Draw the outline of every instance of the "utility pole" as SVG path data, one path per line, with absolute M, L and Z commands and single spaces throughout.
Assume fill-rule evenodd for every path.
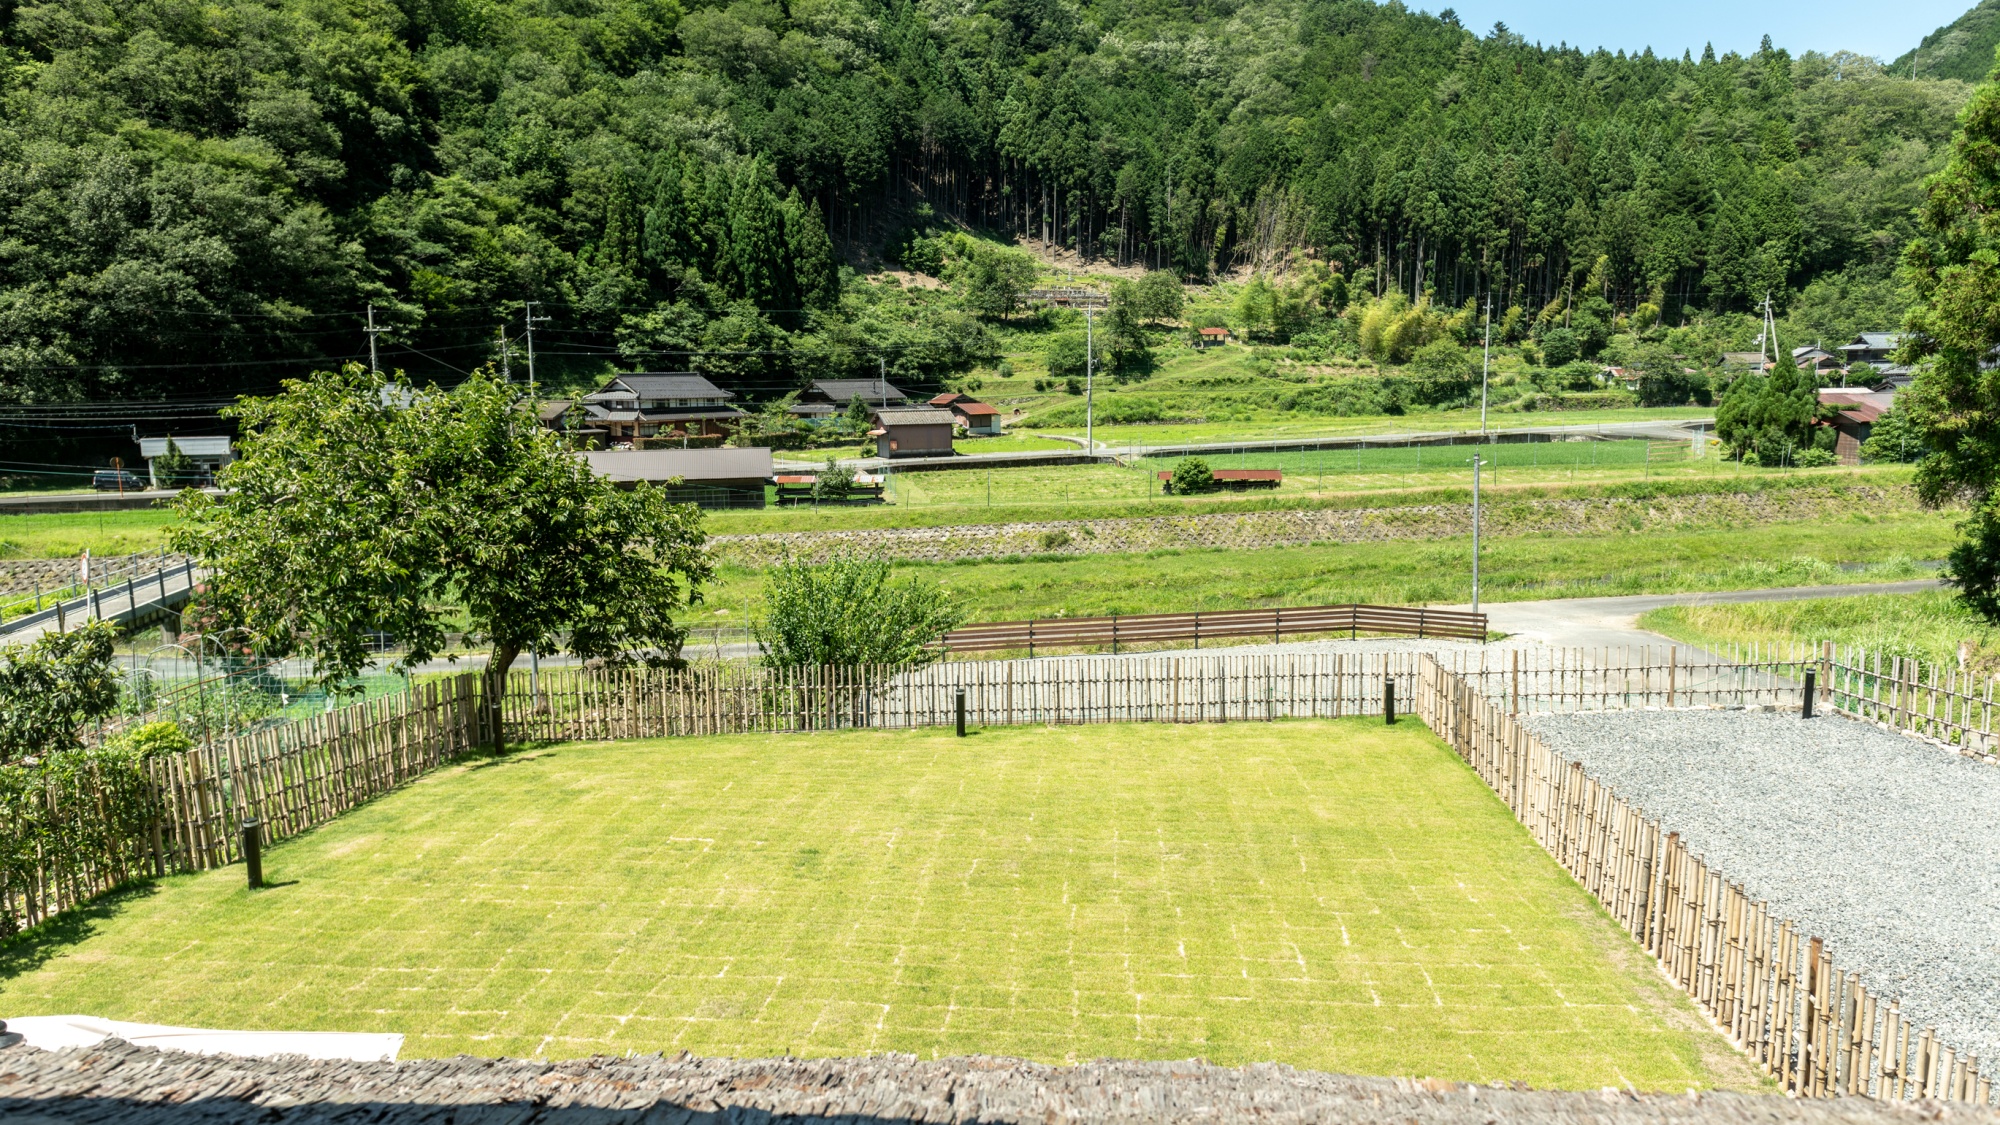
M 889 405 L 887 400 L 886 365 L 886 358 L 878 355 L 878 382 L 880 390 L 882 408 L 886 409 Z
M 496 331 L 501 346 L 503 362 L 503 381 L 511 386 L 511 359 L 510 342 L 504 331 L 504 326 L 497 326 Z
M 536 383 L 533 336 L 534 326 L 537 322 L 547 322 L 550 318 L 533 314 L 536 302 L 525 302 L 524 315 L 527 350 L 529 399 L 533 401 L 536 391 Z
M 377 336 L 386 329 L 376 326 L 373 313 L 373 306 L 371 301 L 367 307 L 367 326 L 365 330 L 369 340 L 370 368 L 371 373 L 380 373 L 377 355 Z
M 1480 529 L 1480 477 L 1482 470 L 1481 458 L 1476 452 L 1473 458 L 1474 479 L 1472 493 L 1472 551 L 1471 574 L 1472 586 L 1471 609 L 1474 614 L 1479 613 L 1480 589 L 1479 585 Z
M 1488 428 L 1488 384 L 1490 369 L 1490 350 L 1492 299 L 1490 289 L 1487 298 L 1487 304 L 1482 363 L 1481 418 L 1481 427 L 1482 441 L 1487 440 Z

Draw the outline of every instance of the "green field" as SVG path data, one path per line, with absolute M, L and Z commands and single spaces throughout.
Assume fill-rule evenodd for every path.
M 554 746 L 444 771 L 267 853 L 268 890 L 245 891 L 240 867 L 161 880 L 6 951 L 0 1006 L 7 1014 L 67 1013 L 202 1026 L 398 1031 L 409 1055 L 573 1055 L 678 1050 L 731 1055 L 988 1052 L 1061 1062 L 1104 1056 L 1282 1062 L 1343 1072 L 1518 1080 L 1555 1088 L 1756 1086 L 1749 1069 L 1444 745 L 1418 726 L 1349 721 L 989 730 L 962 741 L 945 732 L 864 732 Z
M 1756 643 L 1815 644 L 1826 641 L 1856 646 L 1885 656 L 1913 657 L 1945 669 L 1958 666 L 1961 643 L 1970 642 L 1966 666 L 1980 675 L 2000 674 L 2000 627 L 1985 621 L 1957 601 L 1954 591 L 1942 590 L 1931 592 L 1732 605 L 1728 604 L 1673 607 L 1649 612 L 1641 618 L 1641 626 L 1690 643 L 1715 646 Z
M 164 543 L 165 530 L 175 518 L 169 510 L 141 510 L 18 515 L 0 515 L 0 558 L 47 558 L 73 556 L 88 548 L 95 555 L 125 554 L 158 548 Z
M 1122 555 L 1043 556 L 951 563 L 898 563 L 897 574 L 922 574 L 949 587 L 972 621 L 1321 604 L 1455 604 L 1470 601 L 1470 540 L 1372 542 L 1242 550 L 1205 549 Z M 1488 602 L 1900 580 L 1929 576 L 1954 539 L 1954 514 L 1908 511 L 1721 530 L 1652 530 L 1594 536 L 1536 535 L 1486 538 L 1482 544 L 1481 595 Z M 711 605 L 732 610 L 761 595 L 763 572 L 725 565 L 709 595 Z
M 1347 416 L 1273 415 L 1252 420 L 1130 425 L 1111 424 L 1094 426 L 1094 438 L 1115 450 L 1127 446 L 1152 446 L 1181 443 L 1204 443 L 1457 430 L 1479 430 L 1481 417 L 1475 408 L 1429 411 L 1393 416 Z M 1713 418 L 1713 407 L 1635 407 L 1539 413 L 1488 413 L 1489 429 L 1507 429 Z M 1048 426 L 1044 432 L 1082 435 L 1083 426 Z

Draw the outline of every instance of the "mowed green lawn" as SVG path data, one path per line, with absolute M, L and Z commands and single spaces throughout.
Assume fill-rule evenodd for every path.
M 407 1056 L 477 1053 L 559 1057 L 657 1050 L 733 1055 L 987 1052 L 1060 1062 L 1104 1056 L 1281 1062 L 1336 1071 L 1591 1087 L 1756 1086 L 1755 1077 L 1448 750 L 1417 724 L 1344 721 L 989 730 L 961 740 L 945 732 L 871 732 L 563 745 L 444 771 L 266 854 L 271 889 L 245 891 L 241 867 L 171 879 L 113 902 L 61 933 L 8 951 L 0 1015 L 71 1013 L 202 1026 L 405 1032 Z

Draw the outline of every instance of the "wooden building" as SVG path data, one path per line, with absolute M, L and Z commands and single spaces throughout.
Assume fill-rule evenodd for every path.
M 1001 417 L 998 408 L 966 395 L 954 392 L 948 392 L 933 397 L 930 401 L 931 406 L 950 411 L 969 434 L 980 436 L 998 436 L 1001 432 Z
M 877 456 L 888 458 L 927 456 L 950 456 L 953 452 L 953 432 L 957 419 L 951 411 L 924 406 L 911 408 L 878 410 L 875 415 L 877 426 L 869 435 L 877 438 Z
M 766 447 L 743 448 L 658 449 L 640 450 L 587 450 L 578 453 L 598 476 L 627 487 L 647 485 L 664 489 L 675 502 L 696 504 L 704 508 L 764 508 L 767 484 L 773 476 L 772 451 Z

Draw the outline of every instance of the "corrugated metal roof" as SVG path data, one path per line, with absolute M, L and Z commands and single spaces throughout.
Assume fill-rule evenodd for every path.
M 227 436 L 190 436 L 172 435 L 171 440 L 181 453 L 191 457 L 203 458 L 226 457 L 232 454 L 231 438 Z M 140 439 L 142 457 L 149 459 L 165 456 L 169 437 L 161 437 Z
M 660 483 L 678 477 L 685 481 L 763 479 L 773 475 L 772 450 L 762 447 L 744 448 L 636 450 L 591 450 L 578 453 L 598 475 L 614 481 Z
M 876 416 L 881 426 L 954 425 L 957 417 L 949 411 L 937 409 L 919 407 L 906 409 L 888 409 L 877 411 Z

